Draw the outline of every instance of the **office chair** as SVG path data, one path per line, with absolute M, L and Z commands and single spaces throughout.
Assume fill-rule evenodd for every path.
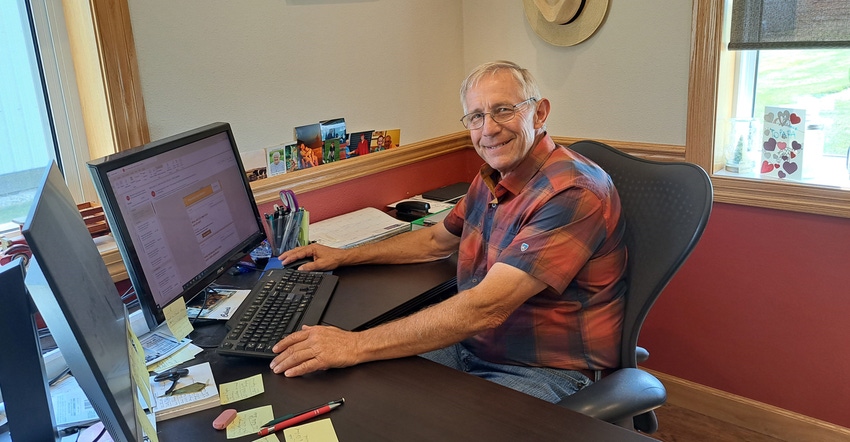
M 645 360 L 649 355 L 646 350 L 637 346 L 638 335 L 647 314 L 659 295 L 692 251 L 702 234 L 710 214 L 713 200 L 712 184 L 706 172 L 695 164 L 680 162 L 656 162 L 635 157 L 598 142 L 585 140 L 574 143 L 569 148 L 595 162 L 610 175 L 619 193 L 626 222 L 625 240 L 628 249 L 627 290 L 619 368 L 609 375 L 561 401 L 559 405 L 617 425 L 647 433 L 655 432 L 659 426 L 653 410 L 666 402 L 666 390 L 659 380 L 647 372 L 637 368 L 637 363 Z

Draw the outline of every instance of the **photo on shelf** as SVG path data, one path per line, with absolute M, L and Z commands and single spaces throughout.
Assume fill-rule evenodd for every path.
M 299 169 L 304 169 L 314 167 L 320 165 L 321 151 L 321 147 L 319 157 L 315 154 L 313 149 L 309 148 L 305 143 L 299 141 L 297 144 L 297 161 Z
M 373 134 L 370 147 L 370 151 L 375 152 L 392 149 L 399 146 L 400 134 L 400 129 L 392 129 L 390 130 L 383 130 L 375 131 Z
M 349 139 L 347 143 L 348 153 L 350 157 L 362 156 L 370 153 L 370 145 L 374 131 L 369 131 L 365 131 L 352 133 L 349 135 Z
M 321 127 L 319 123 L 309 124 L 310 125 L 299 126 L 295 128 L 295 137 L 301 159 L 300 168 L 306 168 L 315 166 L 321 164 L 323 145 Z M 305 151 L 305 149 L 310 151 L 312 155 Z
M 330 140 L 337 139 L 337 147 L 338 155 L 336 156 L 337 160 L 348 158 L 347 151 L 347 139 L 346 124 L 344 118 L 337 118 L 333 119 L 325 120 L 319 122 L 322 135 L 323 144 Z M 323 147 L 326 150 L 328 146 L 325 143 Z
M 340 139 L 346 139 L 346 124 L 344 118 L 336 118 L 334 119 L 324 120 L 319 123 L 322 136 L 322 140 L 326 140 L 335 138 Z
M 273 176 L 282 174 L 286 172 L 285 150 L 285 146 L 279 146 L 267 149 L 267 156 L 268 164 L 267 168 L 268 172 L 268 176 Z
M 323 150 L 323 156 L 322 163 L 329 163 L 338 161 L 341 159 L 340 152 L 340 139 L 336 138 L 332 138 L 324 141 Z
M 240 155 L 246 175 L 250 181 L 254 181 L 266 178 L 268 163 L 266 159 L 266 149 L 259 149 L 245 152 L 240 152 Z
M 387 150 L 395 148 L 401 145 L 400 140 L 400 129 L 392 129 L 390 130 L 386 130 L 384 136 L 384 150 Z
M 287 172 L 297 170 L 299 169 L 298 154 L 298 147 L 296 143 L 292 143 L 284 146 L 284 160 L 286 164 L 286 168 Z

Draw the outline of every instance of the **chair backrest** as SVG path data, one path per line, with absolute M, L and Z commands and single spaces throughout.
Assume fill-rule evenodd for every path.
M 688 257 L 701 236 L 708 220 L 713 202 L 713 188 L 707 173 L 697 165 L 681 162 L 655 162 L 632 156 L 599 142 L 585 140 L 572 144 L 569 148 L 595 162 L 610 175 L 618 191 L 626 221 L 625 241 L 628 249 L 627 294 L 621 354 L 621 367 L 636 367 L 636 350 L 638 335 L 648 312 L 661 292 Z

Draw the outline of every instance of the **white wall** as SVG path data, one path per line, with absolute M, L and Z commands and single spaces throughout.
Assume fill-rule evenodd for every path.
M 461 3 L 456 0 L 401 1 L 397 0 L 129 0 L 143 95 L 152 139 L 158 139 L 215 121 L 230 122 L 241 150 L 253 150 L 293 141 L 293 127 L 338 117 L 345 117 L 349 131 L 401 128 L 401 144 L 427 139 L 461 130 L 457 90 L 463 76 L 461 18 Z
M 692 7 L 691 0 L 611 0 L 606 20 L 595 34 L 585 41 L 572 47 L 559 47 L 548 44 L 537 36 L 526 21 L 521 0 L 464 0 L 464 72 L 483 62 L 494 59 L 510 59 L 531 70 L 541 84 L 542 93 L 552 101 L 553 105 L 548 124 L 550 133 L 563 136 L 685 145 L 687 95 Z
M 543 94 L 554 102 L 548 129 L 556 135 L 684 145 L 691 19 L 690 0 L 611 0 L 606 21 L 593 37 L 574 47 L 555 47 L 539 39 L 526 22 L 521 0 L 129 0 L 144 99 L 153 140 L 214 121 L 230 121 L 242 150 L 259 149 L 292 140 L 292 127 L 328 118 L 345 117 L 350 131 L 401 127 L 403 144 L 462 130 L 457 89 L 465 74 L 478 63 L 495 59 L 510 59 L 530 69 L 540 81 Z

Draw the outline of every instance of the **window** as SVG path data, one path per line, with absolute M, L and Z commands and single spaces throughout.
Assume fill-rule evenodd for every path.
M 19 221 L 26 217 L 37 184 L 48 161 L 54 159 L 59 163 L 75 198 L 80 202 L 94 198 L 94 190 L 84 170 L 88 155 L 79 108 L 74 75 L 70 58 L 61 3 L 45 0 L 15 0 L 0 3 L 0 49 L 5 59 L 0 71 L 0 181 L 0 232 L 18 228 L 12 221 Z
M 774 174 L 764 173 L 763 164 L 772 171 L 770 157 L 771 153 L 763 150 L 764 139 L 771 130 L 764 125 L 766 116 L 774 109 L 783 109 L 802 116 L 798 123 L 801 146 L 799 158 L 791 148 L 795 165 L 800 164 L 800 170 L 793 179 L 805 183 L 850 188 L 850 178 L 847 167 L 848 149 L 850 145 L 850 49 L 802 49 L 774 50 L 743 51 L 732 55 L 737 58 L 736 93 L 733 100 L 733 118 L 727 121 L 719 121 L 718 125 L 728 124 L 729 135 L 717 141 L 723 149 L 725 166 L 718 174 L 764 179 L 777 178 Z
M 847 187 L 812 182 L 764 179 L 725 172 L 725 146 L 730 133 L 731 118 L 741 115 L 735 90 L 748 88 L 746 80 L 738 79 L 735 75 L 744 71 L 741 67 L 746 61 L 735 54 L 751 53 L 755 51 L 729 51 L 727 47 L 729 40 L 729 22 L 731 1 L 705 0 L 693 0 L 693 26 L 685 159 L 701 166 L 710 172 L 715 189 L 715 201 L 720 202 L 850 218 L 850 194 Z M 835 109 L 839 110 L 847 104 L 836 104 Z M 768 52 L 780 53 L 772 51 L 759 51 L 760 56 Z M 840 144 L 835 158 L 840 158 Z M 763 110 L 758 112 L 764 119 Z

